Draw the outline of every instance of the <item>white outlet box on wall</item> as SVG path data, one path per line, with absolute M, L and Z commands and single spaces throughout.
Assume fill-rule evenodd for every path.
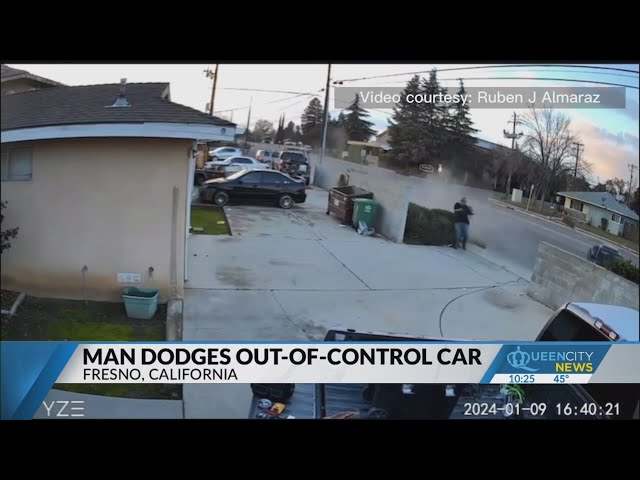
M 119 273 L 118 272 L 117 277 L 119 283 L 137 283 L 141 282 L 141 276 L 140 274 L 132 273 Z

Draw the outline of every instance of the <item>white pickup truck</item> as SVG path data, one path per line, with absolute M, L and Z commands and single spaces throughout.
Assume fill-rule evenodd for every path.
M 293 395 L 287 400 L 284 414 L 278 418 L 359 418 L 416 419 L 499 419 L 510 418 L 565 419 L 637 419 L 639 415 L 640 384 L 526 384 L 519 391 L 524 395 L 522 412 L 527 410 L 526 405 L 551 405 L 543 413 L 506 416 L 492 408 L 504 401 L 504 392 L 500 385 L 378 384 L 295 384 Z M 585 303 L 567 303 L 554 313 L 537 337 L 535 341 L 591 342 L 639 341 L 640 320 L 638 311 L 624 307 Z M 418 342 L 430 341 L 447 342 L 448 339 L 362 332 L 346 329 L 333 329 L 326 334 L 325 341 L 371 342 Z M 249 418 L 272 418 L 263 413 L 258 403 L 261 399 L 254 395 Z M 268 389 L 270 385 L 260 384 L 258 390 Z

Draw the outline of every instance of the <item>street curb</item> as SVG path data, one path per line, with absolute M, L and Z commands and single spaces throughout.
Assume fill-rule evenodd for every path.
M 544 220 L 553 224 L 559 226 L 572 230 L 572 228 L 566 225 L 559 221 L 555 221 L 548 217 L 538 214 L 527 211 L 525 209 L 508 204 L 498 200 L 492 199 L 494 198 L 489 198 L 490 201 L 498 204 L 506 208 L 510 208 L 511 209 L 522 212 L 524 214 L 538 218 Z
M 583 234 L 597 239 L 602 241 L 616 246 L 626 251 L 635 255 L 639 255 L 639 253 L 627 247 L 616 242 L 614 242 L 606 238 L 599 236 L 587 231 L 577 227 L 573 229 Z

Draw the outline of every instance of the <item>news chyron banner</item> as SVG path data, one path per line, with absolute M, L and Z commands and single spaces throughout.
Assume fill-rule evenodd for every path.
M 519 343 L 451 343 L 429 342 L 358 343 L 342 342 L 294 343 L 104 343 L 48 342 L 1 342 L 2 419 L 31 419 L 54 384 L 143 383 L 181 384 L 196 383 L 294 383 L 417 384 L 424 383 L 447 384 L 535 384 L 640 383 L 640 342 L 598 343 L 523 342 Z

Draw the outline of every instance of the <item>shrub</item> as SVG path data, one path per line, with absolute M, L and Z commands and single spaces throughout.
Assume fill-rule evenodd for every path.
M 575 226 L 575 222 L 570 216 L 565 214 L 562 218 L 562 222 L 569 226 L 569 227 L 574 228 Z
M 18 234 L 18 227 L 1 231 L 0 236 L 1 241 L 0 244 L 0 254 L 5 250 L 10 248 L 11 246 L 10 240 L 16 238 Z M 0 202 L 0 212 L 6 208 L 6 202 Z M 0 215 L 0 224 L 3 222 L 4 216 L 1 212 Z
M 453 213 L 447 210 L 433 209 L 428 209 L 410 202 L 408 210 L 404 238 L 405 243 L 428 245 L 448 245 L 453 243 L 455 238 L 453 218 Z
M 612 262 L 606 266 L 607 269 L 620 276 L 637 284 L 640 284 L 640 268 L 634 265 L 631 261 L 625 260 L 619 260 Z

